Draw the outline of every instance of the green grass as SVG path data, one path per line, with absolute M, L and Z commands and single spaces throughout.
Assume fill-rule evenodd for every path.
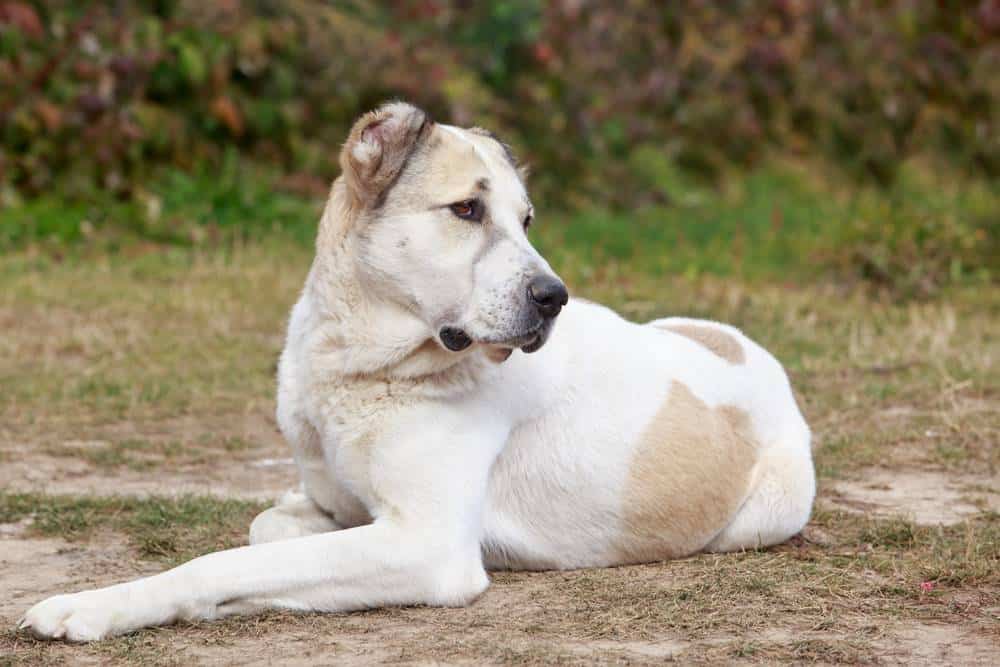
M 659 165 L 656 182 L 668 204 L 638 204 L 635 209 L 619 212 L 588 208 L 572 216 L 556 215 L 548 223 L 543 215 L 536 242 L 555 265 L 571 266 L 570 276 L 580 280 L 627 279 L 634 274 L 699 276 L 714 275 L 749 281 L 814 282 L 818 278 L 851 282 L 863 281 L 903 296 L 926 296 L 944 284 L 987 283 L 996 278 L 994 259 L 1000 255 L 1000 240 L 995 230 L 1000 228 L 1000 188 L 986 182 L 957 180 L 932 175 L 917 165 L 908 165 L 898 184 L 889 190 L 847 186 L 828 174 L 818 173 L 803 165 L 776 163 L 729 179 L 720 191 L 686 181 L 667 165 Z
M 312 244 L 322 202 L 288 193 L 276 188 L 273 177 L 251 165 L 241 165 L 234 160 L 227 160 L 219 172 L 209 172 L 206 167 L 191 173 L 166 169 L 126 199 L 118 199 L 96 190 L 67 202 L 58 192 L 24 201 L 18 199 L 0 208 L 0 250 L 35 245 L 59 254 L 68 252 L 119 251 L 140 242 L 181 246 L 216 245 L 262 238 L 279 234 L 304 245 Z
M 208 552 L 245 544 L 249 523 L 256 514 L 263 510 L 262 504 L 248 501 L 189 495 L 177 497 L 83 496 L 47 495 L 35 493 L 16 493 L 0 491 L 0 524 L 30 519 L 29 533 L 69 540 L 87 540 L 103 529 L 123 534 L 140 556 L 159 560 L 169 564 L 176 564 Z
M 161 460 L 183 461 L 202 435 L 212 436 L 216 418 L 229 420 L 218 432 L 222 438 L 245 437 L 230 427 L 248 413 L 272 414 L 275 366 L 286 318 L 308 268 L 312 251 L 294 241 L 279 238 L 223 249 L 165 247 L 135 255 L 112 253 L 92 258 L 68 257 L 62 261 L 21 251 L 0 258 L 0 322 L 7 332 L 0 340 L 0 416 L 9 439 L 64 450 L 74 440 L 99 440 L 110 444 L 78 450 L 77 456 L 106 467 L 144 467 Z M 926 303 L 897 303 L 825 283 L 800 285 L 755 283 L 705 276 L 696 279 L 632 271 L 622 275 L 579 276 L 588 260 L 565 249 L 552 265 L 570 279 L 571 293 L 608 304 L 638 322 L 670 314 L 705 317 L 734 323 L 771 350 L 786 365 L 823 449 L 817 462 L 826 476 L 842 476 L 861 466 L 906 459 L 917 445 L 923 460 L 954 470 L 997 470 L 1000 465 L 992 407 L 997 399 L 1000 307 L 989 291 L 974 287 L 950 288 Z M 190 433 L 167 427 L 163 433 L 120 433 L 115 424 L 152 424 L 181 417 L 196 419 L 206 426 Z M 132 438 L 155 443 L 145 449 L 126 442 Z M 182 443 L 182 454 L 170 453 L 170 441 Z M 225 445 L 240 454 L 241 444 Z
M 587 210 L 566 219 L 556 215 L 551 229 L 540 229 L 539 246 L 556 259 L 561 253 L 574 254 L 591 271 L 612 271 L 624 263 L 623 270 L 656 275 L 684 275 L 691 278 L 704 274 L 753 278 L 770 278 L 790 270 L 800 277 L 820 239 L 830 237 L 826 225 L 832 216 L 843 219 L 848 213 L 834 202 L 819 199 L 804 174 L 776 166 L 751 173 L 721 192 L 683 179 L 667 170 L 662 186 L 671 205 L 643 205 L 633 210 L 619 212 Z
M 628 280 L 634 275 L 699 277 L 706 274 L 749 281 L 812 282 L 817 278 L 870 284 L 903 296 L 927 296 L 947 284 L 988 284 L 996 278 L 994 259 L 1000 255 L 1000 188 L 995 184 L 932 172 L 918 164 L 904 165 L 898 183 L 889 190 L 850 184 L 811 165 L 775 161 L 748 173 L 732 174 L 716 188 L 691 180 L 664 159 L 637 149 L 648 196 L 628 210 L 611 210 L 592 203 L 582 204 L 575 210 L 539 210 L 533 241 L 570 281 Z M 134 252 L 136 244 L 216 247 L 277 237 L 311 248 L 323 198 L 290 194 L 274 174 L 231 157 L 218 172 L 164 170 L 125 201 L 95 192 L 67 203 L 57 193 L 0 207 L 0 249 L 39 248 L 51 256 L 100 252 Z

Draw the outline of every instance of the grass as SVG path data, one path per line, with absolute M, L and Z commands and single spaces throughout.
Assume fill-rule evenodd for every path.
M 210 423 L 219 416 L 271 411 L 274 367 L 282 339 L 284 319 L 308 267 L 311 252 L 292 242 L 269 242 L 232 248 L 223 254 L 199 249 L 162 248 L 144 254 L 58 262 L 21 253 L 0 257 L 0 319 L 7 333 L 0 341 L 0 433 L 9 441 L 41 443 L 53 452 L 73 446 L 72 441 L 108 441 L 78 454 L 107 465 L 142 465 L 142 461 L 182 456 L 206 433 L 165 433 L 148 447 L 129 441 L 144 434 L 121 435 L 115 426 L 123 423 L 154 424 L 183 417 Z M 857 466 L 907 460 L 915 443 L 921 461 L 954 470 L 998 470 L 997 425 L 994 418 L 1000 345 L 995 333 L 1000 311 L 989 291 L 956 287 L 932 302 L 900 304 L 823 284 L 799 288 L 762 284 L 754 286 L 708 277 L 693 279 L 636 274 L 625 280 L 569 281 L 574 293 L 614 305 L 625 315 L 642 321 L 667 313 L 705 316 L 734 323 L 776 353 L 791 371 L 806 411 L 824 447 L 817 463 L 826 476 L 844 475 Z M 185 443 L 180 454 L 170 440 Z
M 758 173 L 718 200 L 668 180 L 665 206 L 638 209 L 626 233 L 622 215 L 593 211 L 571 221 L 544 215 L 533 238 L 577 295 L 605 302 L 636 321 L 678 313 L 735 323 L 785 362 L 813 432 L 821 501 L 805 535 L 775 549 L 633 567 L 560 573 L 496 573 L 491 591 L 470 609 L 392 609 L 340 616 L 299 616 L 282 614 L 149 631 L 83 648 L 44 644 L 10 632 L 0 636 L 0 663 L 190 664 L 209 657 L 232 662 L 250 655 L 278 663 L 291 659 L 383 661 L 452 661 L 537 664 L 605 662 L 660 663 L 668 657 L 712 663 L 735 661 L 852 663 L 939 657 L 942 631 L 980 652 L 995 647 L 1000 580 L 1000 518 L 995 511 L 1000 443 L 1000 309 L 990 277 L 967 272 L 916 299 L 901 299 L 907 291 L 868 289 L 837 281 L 837 262 L 814 265 L 839 240 L 834 229 L 857 211 L 886 203 L 873 193 L 823 198 L 812 176 L 793 171 Z M 172 237 L 149 234 L 134 202 L 106 210 L 127 220 L 77 227 L 82 236 L 60 236 L 57 223 L 93 213 L 44 199 L 0 212 L 0 225 L 20 224 L 31 207 L 49 206 L 55 231 L 10 241 L 0 263 L 0 523 L 15 528 L 18 538 L 81 546 L 79 566 L 89 582 L 109 580 L 98 559 L 106 543 L 118 544 L 138 560 L 163 565 L 243 542 L 259 502 L 172 493 L 177 480 L 244 474 L 252 490 L 265 470 L 249 467 L 254 458 L 288 456 L 272 433 L 274 374 L 285 319 L 310 263 L 316 202 L 277 203 L 254 185 L 241 203 L 224 194 L 207 203 L 204 179 L 168 175 L 159 194 L 159 220 L 187 220 Z M 930 527 L 901 511 L 895 517 L 843 496 L 841 484 L 871 481 L 876 470 L 900 478 L 919 473 L 955 487 L 969 509 L 963 522 Z M 991 194 L 979 184 L 963 190 L 925 188 L 915 179 L 913 207 L 953 211 L 977 220 Z M 71 490 L 60 494 L 28 484 L 22 473 L 42 470 L 46 487 Z M 107 492 L 72 492 L 75 483 L 105 479 Z M 116 480 L 144 490 L 141 496 L 117 495 Z M 226 235 L 237 219 L 248 216 L 247 232 Z M 217 218 L 218 242 L 199 236 Z
M 161 172 L 145 186 L 138 187 L 129 199 L 117 199 L 97 190 L 77 195 L 69 202 L 59 192 L 25 201 L 16 197 L 0 207 L 0 248 L 15 248 L 34 245 L 61 252 L 118 251 L 138 241 L 184 247 L 261 238 L 277 233 L 304 245 L 311 245 L 322 200 L 293 195 L 275 187 L 273 180 L 254 167 L 241 164 L 232 156 L 216 172 L 202 166 L 193 172 L 170 170 Z
M 875 520 L 841 512 L 819 511 L 811 529 L 822 541 L 799 538 L 778 548 L 732 555 L 705 555 L 679 561 L 635 567 L 553 573 L 497 573 L 488 596 L 467 610 L 391 609 L 341 616 L 293 616 L 285 614 L 150 631 L 71 652 L 71 656 L 86 651 L 142 663 L 167 664 L 179 647 L 248 639 L 265 647 L 268 637 L 353 637 L 362 632 L 398 647 L 396 658 L 490 661 L 539 664 L 555 661 L 583 662 L 587 655 L 569 650 L 576 644 L 622 659 L 619 647 L 655 647 L 669 637 L 689 656 L 711 661 L 738 658 L 844 663 L 870 661 L 894 624 L 962 623 L 966 631 L 988 634 L 1000 585 L 1000 527 L 995 516 L 983 515 L 956 526 L 930 528 L 899 519 Z M 103 530 L 122 531 L 141 555 L 164 558 L 163 539 L 183 540 L 183 547 L 172 547 L 168 561 L 190 549 L 205 550 L 225 545 L 228 539 L 211 539 L 212 530 L 226 537 L 257 508 L 204 498 L 130 500 L 7 495 L 0 500 L 0 510 L 7 519 L 34 515 L 33 532 L 79 539 Z M 10 634 L 0 641 L 26 656 L 54 652 L 53 647 Z M 402 626 L 413 630 L 404 642 L 392 635 Z M 975 593 L 972 598 L 958 596 L 963 590 Z
M 1000 251 L 1000 240 L 995 233 L 1000 196 L 996 183 L 953 177 L 917 163 L 903 165 L 899 182 L 890 190 L 858 186 L 814 165 L 775 160 L 751 172 L 731 175 L 716 188 L 692 180 L 656 152 L 640 148 L 632 158 L 647 195 L 623 212 L 583 203 L 576 211 L 549 211 L 541 201 L 533 240 L 555 266 L 579 282 L 626 280 L 635 275 L 723 276 L 748 281 L 813 282 L 817 276 L 864 283 L 905 296 L 928 296 L 947 284 L 988 284 L 996 278 L 994 259 Z M 0 200 L 0 249 L 35 248 L 51 256 L 135 251 L 135 246 L 215 247 L 279 237 L 310 248 L 325 194 L 322 184 L 310 183 L 308 198 L 301 195 L 302 187 L 229 156 L 218 171 L 162 171 L 124 202 L 95 191 L 66 202 L 58 192 L 25 202 Z
M 151 470 L 164 461 L 175 461 L 191 453 L 191 448 L 176 440 L 160 441 L 159 442 L 136 438 L 132 438 L 113 442 L 93 442 L 86 445 L 76 444 L 48 447 L 43 452 L 56 457 L 67 457 L 81 459 L 98 468 L 115 469 L 126 467 L 136 471 Z
M 15 255 L 0 259 L 0 314 L 8 334 L 1 342 L 0 384 L 10 388 L 0 398 L 0 414 L 18 413 L 12 420 L 35 420 L 37 403 L 44 400 L 57 418 L 76 413 L 95 423 L 158 415 L 203 414 L 245 407 L 246 390 L 263 397 L 269 392 L 288 298 L 297 289 L 308 262 L 307 252 L 295 244 L 218 255 L 174 248 L 131 257 L 108 256 L 96 261 L 53 262 L 49 259 Z
M 87 540 L 104 530 L 124 535 L 140 557 L 155 559 L 169 565 L 174 565 L 208 552 L 245 544 L 249 521 L 264 508 L 260 503 L 191 495 L 175 497 L 79 496 L 0 492 L 0 524 L 28 520 L 28 534 L 70 540 Z

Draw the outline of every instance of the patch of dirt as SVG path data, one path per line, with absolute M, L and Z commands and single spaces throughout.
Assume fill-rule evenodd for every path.
M 180 418 L 139 426 L 128 422 L 108 425 L 91 434 L 93 439 L 56 440 L 54 446 L 83 452 L 97 450 L 119 441 L 133 439 L 155 442 L 183 443 L 175 461 L 168 456 L 140 459 L 141 466 L 100 466 L 78 455 L 62 455 L 34 442 L 7 442 L 0 445 L 5 456 L 0 471 L 0 488 L 15 491 L 57 494 L 90 494 L 167 495 L 200 494 L 243 499 L 272 500 L 298 484 L 298 475 L 288 447 L 276 429 L 273 420 L 259 413 L 249 414 L 211 419 Z M 232 451 L 226 449 L 225 442 L 239 443 Z
M 131 636 L 89 645 L 38 642 L 22 634 L 0 633 L 0 651 L 28 664 L 310 665 L 335 663 L 348 665 L 395 664 L 486 665 L 613 664 L 658 665 L 668 661 L 726 663 L 740 657 L 764 663 L 782 659 L 857 662 L 871 660 L 889 664 L 994 664 L 1000 645 L 981 626 L 899 621 L 874 629 L 859 643 L 842 632 L 796 626 L 792 618 L 749 632 L 737 629 L 693 634 L 660 625 L 655 615 L 631 615 L 625 608 L 606 618 L 601 609 L 616 592 L 656 584 L 664 597 L 685 581 L 670 578 L 677 568 L 669 563 L 585 571 L 536 573 L 495 573 L 493 586 L 470 607 L 451 609 L 427 608 L 387 609 L 336 615 L 278 613 L 146 630 Z M 23 537 L 23 527 L 9 525 L 0 538 L 0 628 L 9 629 L 30 605 L 52 594 L 100 586 L 158 571 L 156 564 L 137 559 L 121 538 L 106 533 L 84 544 Z
M 1000 638 L 988 636 L 976 631 L 953 626 L 916 622 L 902 624 L 884 641 L 876 642 L 882 661 L 891 664 L 922 665 L 976 665 L 991 666 L 1000 663 Z
M 831 491 L 825 495 L 825 501 L 840 509 L 883 517 L 901 516 L 923 525 L 952 525 L 985 510 L 1000 511 L 1000 479 L 994 477 L 927 471 L 905 470 L 888 470 L 875 468 L 860 471 L 856 479 L 833 482 Z
M 9 628 L 31 605 L 52 594 L 104 586 L 125 579 L 138 577 L 155 571 L 155 565 L 138 560 L 121 537 L 110 534 L 101 534 L 86 544 L 72 543 L 56 538 L 27 538 L 17 524 L 3 524 L 4 530 L 0 530 L 0 569 L 4 574 L 0 579 L 0 623 Z
M 497 573 L 494 586 L 471 606 L 457 609 L 423 608 L 388 609 L 337 615 L 279 613 L 146 630 L 131 636 L 88 645 L 42 642 L 9 630 L 31 605 L 54 594 L 102 586 L 159 571 L 157 565 L 137 559 L 122 541 L 109 534 L 80 545 L 57 539 L 24 538 L 16 525 L 8 525 L 0 544 L 0 565 L 6 575 L 0 580 L 0 629 L 0 651 L 26 663 L 82 664 L 285 665 L 341 664 L 362 665 L 390 663 L 474 665 L 489 664 L 591 664 L 594 660 L 632 664 L 658 664 L 681 655 L 689 644 L 671 636 L 651 641 L 593 639 L 571 631 L 556 637 L 544 623 L 566 624 L 574 593 L 565 586 L 594 573 Z M 657 567 L 606 570 L 598 574 L 623 581 L 662 576 Z M 600 623 L 588 626 L 591 631 L 602 631 Z M 526 631 L 525 621 L 538 631 Z
M 298 484 L 297 470 L 291 462 L 283 461 L 273 465 L 274 457 L 261 457 L 261 461 L 272 465 L 255 465 L 255 460 L 240 461 L 240 465 L 204 466 L 186 466 L 180 470 L 164 470 L 138 471 L 123 469 L 112 471 L 99 470 L 85 462 L 58 457 L 36 456 L 30 459 L 5 462 L 0 473 L 0 487 L 11 491 L 82 495 L 107 495 L 116 494 L 140 496 L 193 494 L 252 500 L 274 500 Z
M 662 641 L 631 641 L 591 640 L 587 641 L 568 642 L 559 644 L 560 649 L 577 656 L 588 658 L 593 661 L 599 658 L 603 661 L 609 661 L 613 659 L 627 664 L 636 659 L 645 659 L 660 663 L 676 660 L 692 645 L 688 642 L 666 640 Z
M 983 599 L 965 600 L 972 592 L 948 600 L 954 624 L 882 618 L 860 612 L 854 621 L 842 620 L 856 612 L 840 610 L 840 624 L 864 634 L 805 623 L 788 608 L 772 617 L 722 620 L 727 612 L 712 605 L 712 587 L 693 586 L 686 573 L 702 572 L 703 582 L 713 579 L 705 564 L 692 561 L 570 572 L 492 573 L 493 585 L 473 606 L 457 609 L 405 608 L 339 615 L 274 614 L 143 631 L 133 636 L 85 646 L 38 642 L 9 630 L 30 606 L 50 595 L 106 585 L 160 571 L 159 564 L 139 559 L 124 536 L 101 532 L 85 543 L 27 536 L 28 525 L 0 525 L 0 656 L 13 655 L 15 664 L 301 665 L 324 664 L 570 665 L 603 664 L 656 665 L 671 661 L 719 664 L 741 659 L 756 661 L 880 662 L 890 664 L 996 664 L 1000 637 L 982 625 L 996 614 Z M 253 445 L 203 463 L 175 465 L 167 459 L 152 470 L 102 469 L 80 458 L 51 456 L 22 447 L 0 467 L 0 487 L 71 494 L 172 494 L 190 492 L 255 499 L 277 496 L 297 481 L 287 448 L 276 433 L 262 437 L 269 423 L 248 419 L 216 426 L 217 432 L 252 439 Z M 854 512 L 908 516 L 922 523 L 953 523 L 989 507 L 1000 508 L 995 478 L 921 471 L 868 469 L 853 480 L 833 482 L 824 491 L 822 501 Z M 213 430 L 192 419 L 157 425 L 142 437 L 184 437 Z M 671 599 L 691 595 L 707 600 L 701 618 L 672 616 Z M 802 538 L 820 548 L 836 539 L 811 526 Z M 803 605 L 823 600 L 803 591 Z M 754 595 L 768 595 L 766 580 Z M 720 619 L 718 629 L 711 627 L 711 616 Z

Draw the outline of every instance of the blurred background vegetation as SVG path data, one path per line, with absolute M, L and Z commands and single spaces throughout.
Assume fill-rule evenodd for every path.
M 403 98 L 422 106 L 439 120 L 494 129 L 532 166 L 531 187 L 542 214 L 536 242 L 577 279 L 632 271 L 713 274 L 792 281 L 820 276 L 902 297 L 924 297 L 954 283 L 996 284 L 1000 242 L 1000 0 L 691 0 L 684 2 L 585 0 L 474 2 L 455 0 L 342 1 L 268 0 L 97 2 L 0 1 L 0 247 L 56 253 L 119 250 L 124 244 L 213 245 L 277 234 L 310 243 L 321 199 L 336 171 L 339 146 L 355 117 L 386 99 Z

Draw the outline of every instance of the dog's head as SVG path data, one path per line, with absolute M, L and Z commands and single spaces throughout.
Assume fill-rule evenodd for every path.
M 568 295 L 565 286 L 531 244 L 526 234 L 534 212 L 518 168 L 508 149 L 488 132 L 433 123 L 421 110 L 404 103 L 391 103 L 363 116 L 354 126 L 341 155 L 344 180 L 354 210 L 359 276 L 366 290 L 405 307 L 427 325 L 432 336 L 447 350 L 458 352 L 476 344 L 485 345 L 493 358 L 501 360 L 515 347 L 531 353 L 543 346 Z

